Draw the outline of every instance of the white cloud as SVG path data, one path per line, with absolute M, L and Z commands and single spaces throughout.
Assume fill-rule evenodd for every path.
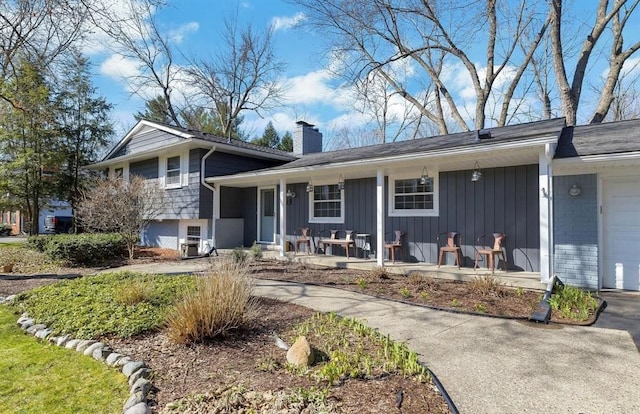
M 169 31 L 169 40 L 177 44 L 181 44 L 187 35 L 197 32 L 199 29 L 199 24 L 196 22 L 189 22 L 175 29 Z
M 336 99 L 336 90 L 330 84 L 334 77 L 327 70 L 316 70 L 303 75 L 294 77 L 287 80 L 289 88 L 284 101 L 290 104 L 315 104 L 320 103 L 329 104 Z
M 129 59 L 117 54 L 112 54 L 100 65 L 100 73 L 113 79 L 120 81 L 126 78 L 139 75 L 139 63 L 133 59 Z
M 274 31 L 283 30 L 287 30 L 291 28 L 295 27 L 302 22 L 306 20 L 305 13 L 299 12 L 292 16 L 279 16 L 272 18 L 271 23 L 273 27 Z

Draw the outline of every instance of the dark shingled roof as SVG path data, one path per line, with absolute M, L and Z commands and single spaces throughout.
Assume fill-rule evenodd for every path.
M 599 124 L 595 124 L 565 128 L 559 140 L 555 155 L 555 159 L 582 156 L 623 153 L 633 151 L 640 151 L 640 119 L 635 120 L 622 121 Z
M 237 139 L 232 139 L 230 140 L 224 137 L 192 129 L 184 128 L 155 121 L 148 121 L 160 125 L 194 136 L 195 138 L 205 140 L 210 142 L 224 144 L 236 147 L 262 152 L 280 157 L 285 157 L 293 160 L 297 158 L 293 153 L 280 150 L 257 145 Z
M 359 160 L 381 158 L 387 156 L 397 156 L 405 154 L 412 154 L 437 150 L 461 148 L 490 145 L 500 143 L 524 140 L 534 137 L 551 136 L 558 136 L 565 125 L 565 118 L 554 119 L 495 128 L 487 128 L 482 131 L 490 131 L 491 139 L 476 140 L 476 131 L 472 131 L 412 140 L 361 147 L 350 149 L 302 155 L 299 159 L 271 169 L 283 169 L 333 164 Z

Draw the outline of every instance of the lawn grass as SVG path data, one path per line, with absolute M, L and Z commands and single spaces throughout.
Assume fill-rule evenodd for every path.
M 84 277 L 40 287 L 19 295 L 14 305 L 19 312 L 26 311 L 30 317 L 54 330 L 54 334 L 69 334 L 73 337 L 84 339 L 97 339 L 106 335 L 114 335 L 120 337 L 128 337 L 161 327 L 166 322 L 166 314 L 173 303 L 194 285 L 193 277 L 185 275 L 177 276 L 153 275 L 131 272 L 117 272 Z
M 7 247 L 19 247 L 25 244 L 21 241 L 18 242 L 0 242 L 0 248 Z
M 17 316 L 7 306 L 0 306 L 0 413 L 49 413 L 119 413 L 129 393 L 126 377 L 116 369 L 71 350 L 42 342 L 23 332 L 16 325 Z

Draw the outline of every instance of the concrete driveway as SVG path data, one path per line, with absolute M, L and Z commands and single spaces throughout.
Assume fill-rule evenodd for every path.
M 461 413 L 533 413 L 554 412 L 577 413 L 623 413 L 640 412 L 640 355 L 627 331 L 589 327 L 531 324 L 517 321 L 442 312 L 380 299 L 336 289 L 262 280 L 257 280 L 257 294 L 293 302 L 322 311 L 333 311 L 341 315 L 357 318 L 397 340 L 406 341 L 439 378 Z
M 640 352 L 640 292 L 634 292 L 614 290 L 604 290 L 599 294 L 607 301 L 607 308 L 599 317 L 595 324 L 596 327 L 621 330 L 629 333 L 633 339 L 639 352 Z

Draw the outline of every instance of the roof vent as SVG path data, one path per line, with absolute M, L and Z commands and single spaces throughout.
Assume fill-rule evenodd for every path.
M 482 141 L 483 140 L 490 139 L 492 138 L 490 130 L 484 129 L 479 129 L 481 130 L 476 130 L 476 137 L 475 141 L 478 142 Z

